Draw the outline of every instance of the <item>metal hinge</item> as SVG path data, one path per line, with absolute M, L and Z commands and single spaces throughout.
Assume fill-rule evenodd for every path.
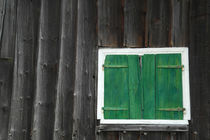
M 157 68 L 161 68 L 170 69 L 180 69 L 184 70 L 184 65 L 161 65 L 157 66 Z
M 187 109 L 183 108 L 160 108 L 156 110 L 160 111 L 185 111 Z

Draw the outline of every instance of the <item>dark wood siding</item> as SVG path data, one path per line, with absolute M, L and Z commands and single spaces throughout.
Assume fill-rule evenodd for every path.
M 69 139 L 78 140 L 145 140 L 163 139 L 176 140 L 206 140 L 210 139 L 210 77 L 210 63 L 209 59 L 210 53 L 210 0 L 88 0 L 1 0 L 0 5 L 0 125 L 0 140 L 65 140 Z M 97 49 L 105 47 L 113 48 L 132 47 L 138 48 L 149 47 L 178 47 L 181 46 L 188 46 L 190 59 L 190 86 L 192 118 L 190 125 L 189 132 L 152 132 L 148 131 L 122 132 L 104 132 L 96 131 L 96 127 L 98 123 L 96 119 L 97 75 Z

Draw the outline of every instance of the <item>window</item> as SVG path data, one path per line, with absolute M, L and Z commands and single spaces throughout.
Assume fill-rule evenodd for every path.
M 99 52 L 98 75 L 98 94 L 97 117 L 100 121 L 101 124 L 188 124 L 188 120 L 190 119 L 190 108 L 189 85 L 188 51 L 188 48 L 143 48 L 141 49 L 100 49 Z

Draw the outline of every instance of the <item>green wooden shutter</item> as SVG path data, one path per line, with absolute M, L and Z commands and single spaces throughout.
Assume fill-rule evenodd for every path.
M 157 55 L 156 56 L 156 119 L 183 119 L 183 112 L 182 93 L 182 73 L 181 58 L 181 54 L 159 54 Z
M 107 119 L 137 119 L 141 118 L 141 107 L 140 88 L 139 84 L 140 80 L 140 75 L 139 56 L 133 55 L 108 55 L 105 60 L 104 69 L 104 109 L 103 107 L 104 113 L 104 118 Z
M 104 118 L 107 119 L 168 119 L 183 119 L 182 89 L 182 75 L 181 54 L 158 54 L 156 55 L 143 55 L 140 63 L 139 56 L 135 55 L 110 55 L 106 56 L 104 67 Z M 141 62 L 142 66 L 139 66 Z
M 129 99 L 130 107 L 130 119 L 141 119 L 142 117 L 142 113 L 141 109 L 142 107 L 141 100 L 142 102 L 141 93 L 141 88 L 140 88 L 142 83 L 140 83 L 140 67 L 139 56 L 135 55 L 128 55 L 128 59 L 129 77 Z
M 105 60 L 104 69 L 104 117 L 106 119 L 128 119 L 129 117 L 129 96 L 128 89 L 129 91 L 128 82 L 128 63 L 127 56 L 125 55 L 108 55 Z
M 143 118 L 146 119 L 155 119 L 155 55 L 151 55 L 147 54 L 149 55 L 143 55 L 142 58 L 142 70 L 141 83 L 143 83 L 142 89 L 143 103 Z

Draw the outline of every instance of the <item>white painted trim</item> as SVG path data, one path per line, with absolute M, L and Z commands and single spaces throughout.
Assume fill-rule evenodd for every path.
M 189 67 L 188 52 L 188 48 L 184 47 L 175 47 L 171 48 L 120 48 L 116 49 L 108 48 L 99 49 L 98 56 L 98 90 L 97 111 L 97 119 L 99 119 L 101 124 L 188 124 L 188 120 L 192 119 L 191 118 L 190 107 L 190 100 L 189 79 Z M 103 65 L 105 60 L 106 55 L 115 55 L 113 54 L 120 55 L 134 55 L 155 54 L 171 54 L 174 53 L 181 53 L 182 64 L 184 65 L 184 71 L 182 72 L 183 94 L 183 106 L 186 110 L 184 112 L 184 116 L 183 120 L 147 120 L 143 119 L 139 120 L 121 120 L 123 119 L 115 120 L 105 119 L 104 120 L 102 107 L 104 106 L 104 72 L 102 68 Z
M 162 125 L 188 125 L 188 120 L 145 120 L 147 119 L 138 120 L 118 119 L 119 120 L 111 119 L 107 119 L 105 120 L 101 120 L 100 123 L 103 124 L 147 124 Z

